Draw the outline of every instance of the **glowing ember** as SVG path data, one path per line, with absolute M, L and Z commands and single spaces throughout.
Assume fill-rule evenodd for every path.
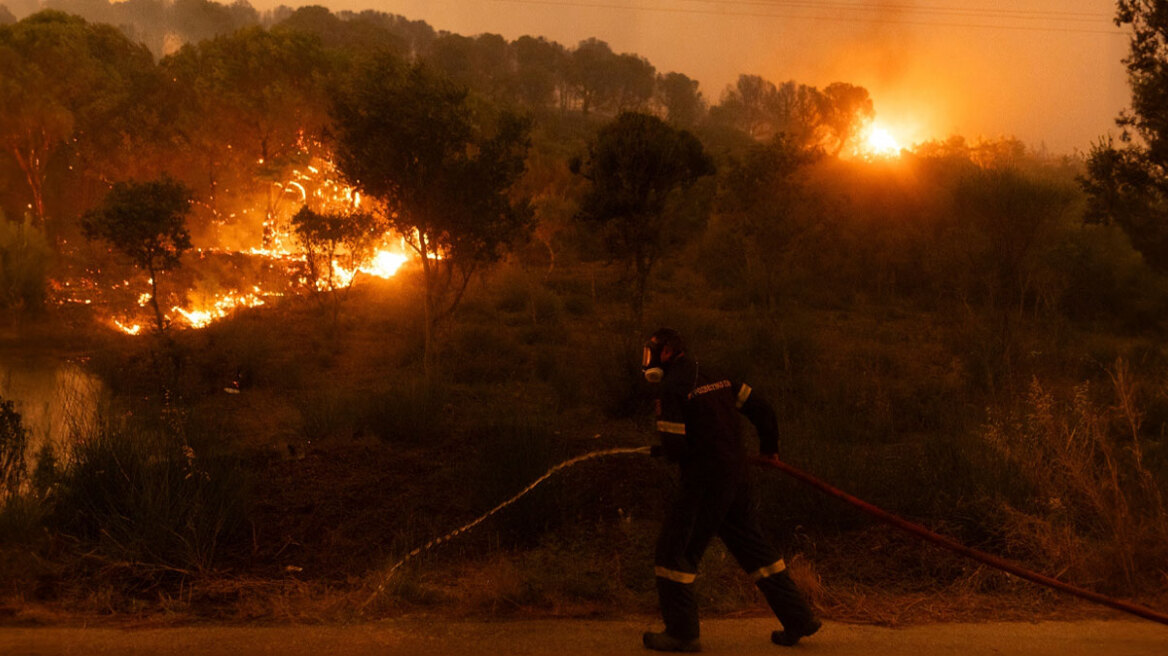
M 139 324 L 127 324 L 115 319 L 110 322 L 119 330 L 130 335 L 138 335 L 141 331 L 143 327 Z
M 870 130 L 866 142 L 866 149 L 869 154 L 873 156 L 884 157 L 893 157 L 899 155 L 901 148 L 895 138 L 885 129 L 877 125 L 873 125 Z
M 243 307 L 255 307 L 266 303 L 260 293 L 259 287 L 255 287 L 253 293 L 242 294 L 237 292 L 225 295 L 214 299 L 210 305 L 199 309 L 186 309 L 175 306 L 171 310 L 180 315 L 191 328 L 203 328 L 218 319 L 224 318 L 234 310 Z

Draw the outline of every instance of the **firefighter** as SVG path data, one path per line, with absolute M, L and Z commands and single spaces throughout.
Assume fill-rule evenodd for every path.
M 656 584 L 665 631 L 644 633 L 644 646 L 656 651 L 700 652 L 698 610 L 693 588 L 698 566 L 711 538 L 717 535 L 742 568 L 750 574 L 784 628 L 771 634 L 773 643 L 789 647 L 820 629 L 820 624 L 801 592 L 789 577 L 783 560 L 763 535 L 756 514 L 756 500 L 748 474 L 748 456 L 740 435 L 738 413 L 744 414 L 757 429 L 761 457 L 777 459 L 778 426 L 773 408 L 747 385 L 722 377 L 687 355 L 684 342 L 677 332 L 666 328 L 656 331 L 644 346 L 643 371 L 647 380 L 658 384 L 657 427 L 662 443 L 652 451 L 680 465 L 680 489 L 662 526 L 655 553 Z

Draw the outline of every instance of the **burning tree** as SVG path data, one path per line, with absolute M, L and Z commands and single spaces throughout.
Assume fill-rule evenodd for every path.
M 149 275 L 151 287 L 150 302 L 155 314 L 157 331 L 162 334 L 166 327 L 166 321 L 158 301 L 158 274 L 179 267 L 181 257 L 192 245 L 184 222 L 191 208 L 192 196 L 190 189 L 166 176 L 158 180 L 144 183 L 124 182 L 115 184 L 100 206 L 86 213 L 82 220 L 82 227 L 87 239 L 105 241 L 115 250 L 127 257 L 135 266 Z
M 338 168 L 360 191 L 383 202 L 386 221 L 420 257 L 425 294 L 425 363 L 427 375 L 433 372 L 434 334 L 437 324 L 454 310 L 476 269 L 498 258 L 503 247 L 530 230 L 532 214 L 526 199 L 513 203 L 507 193 L 524 170 L 528 145 L 529 122 L 504 112 L 488 130 L 476 123 L 467 92 L 419 63 L 408 67 L 392 56 L 381 55 L 362 67 L 340 94 L 334 107 Z
M 305 253 L 305 266 L 309 284 L 314 289 L 319 289 L 321 282 L 329 292 L 352 283 L 354 276 L 348 276 L 343 283 L 338 280 L 337 259 L 343 253 L 348 262 L 347 270 L 355 271 L 359 263 L 366 259 L 376 242 L 384 234 L 372 214 L 357 212 L 317 212 L 304 205 L 292 218 L 293 229 Z

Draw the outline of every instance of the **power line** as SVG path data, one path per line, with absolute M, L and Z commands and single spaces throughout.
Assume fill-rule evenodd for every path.
M 827 9 L 849 11 L 858 13 L 873 12 L 900 12 L 944 16 L 998 19 L 1031 20 L 1049 20 L 1063 22 L 1084 22 L 1095 23 L 1111 21 L 1112 15 L 1101 13 L 1014 9 L 998 9 L 985 7 L 929 5 L 875 4 L 868 2 L 817 2 L 810 0 L 688 0 L 688 2 L 717 5 L 747 5 L 801 9 Z
M 962 6 L 927 4 L 905 4 L 835 1 L 818 2 L 810 0 L 690 0 L 688 1 L 712 4 L 745 4 L 819 9 L 828 8 L 852 11 L 863 11 L 876 12 L 899 11 L 930 14 L 973 16 L 996 18 L 1014 18 L 1030 20 L 1039 19 L 1085 21 L 1111 21 L 1114 15 L 1097 12 L 1086 12 L 1034 9 L 1003 9 L 966 5 Z
M 1019 25 L 909 20 L 877 17 L 873 18 L 819 15 L 742 11 L 732 11 L 630 4 L 626 5 L 584 0 L 489 0 L 499 3 L 633 11 L 697 15 L 709 15 L 731 17 L 763 18 L 850 23 L 906 25 L 915 26 L 961 28 L 1035 32 L 1092 34 L 1116 36 L 1129 36 L 1125 31 L 1030 25 Z

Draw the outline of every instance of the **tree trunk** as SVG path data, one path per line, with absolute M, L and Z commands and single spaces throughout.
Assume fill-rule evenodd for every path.
M 429 257 L 429 246 L 424 235 L 419 233 L 419 252 L 421 256 L 424 291 L 424 346 L 423 357 L 424 373 L 427 384 L 433 383 L 434 374 L 434 339 L 435 301 L 434 297 L 436 284 L 434 266 Z
M 47 153 L 47 142 L 44 149 L 38 148 L 38 143 L 30 146 L 27 153 L 23 152 L 19 147 L 13 147 L 11 151 L 25 175 L 33 198 L 33 208 L 35 223 L 40 229 L 45 229 L 45 211 L 43 195 L 43 187 L 45 174 L 42 154 Z
M 157 330 L 159 334 L 163 333 L 165 329 L 164 318 L 158 302 L 158 289 L 156 272 L 152 261 L 148 263 L 148 271 L 150 276 L 151 288 L 151 304 L 155 312 L 156 324 Z

